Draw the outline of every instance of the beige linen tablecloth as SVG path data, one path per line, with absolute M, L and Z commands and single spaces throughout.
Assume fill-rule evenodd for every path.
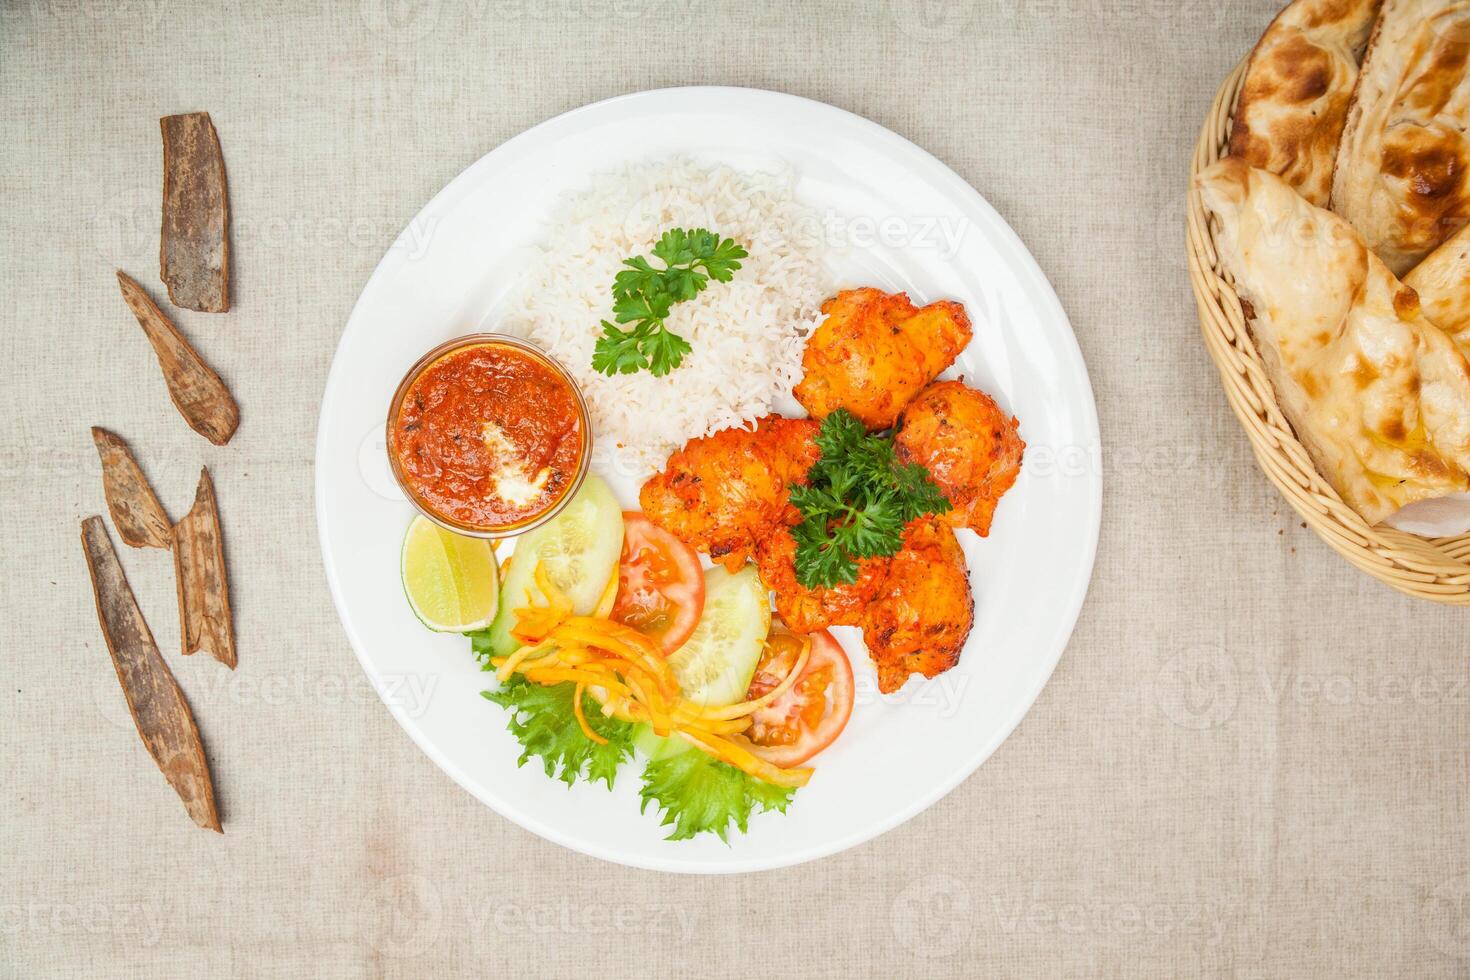
M 152 0 L 7 0 L 0 8 L 0 292 L 5 303 L 0 596 L 0 975 L 19 977 L 859 976 L 1470 976 L 1470 644 L 1465 613 L 1404 598 L 1356 572 L 1304 529 L 1256 468 L 1200 342 L 1183 259 L 1183 195 L 1188 154 L 1217 84 L 1273 15 L 1276 0 L 1085 0 L 835 3 L 674 0 L 373 0 L 177 5 Z M 1008 218 L 1055 284 L 1089 364 L 1102 422 L 1106 496 L 1096 574 L 1075 635 L 1051 682 L 1015 734 L 974 777 L 912 822 L 846 854 L 786 871 L 717 880 L 668 876 L 609 866 L 542 841 L 481 806 L 421 754 L 369 689 L 335 618 L 317 549 L 312 497 L 314 427 L 328 364 L 354 299 L 387 245 L 430 196 L 487 150 L 553 114 L 618 93 L 693 82 L 767 87 L 823 100 L 885 124 L 951 164 Z M 104 507 L 89 425 L 108 425 L 132 441 L 172 514 L 186 510 L 202 462 L 217 480 L 234 588 L 241 668 L 231 677 L 206 657 L 179 658 L 172 569 L 159 551 L 122 554 L 143 607 L 204 728 L 226 826 L 223 838 L 193 828 L 133 732 L 95 620 L 77 522 Z M 234 213 L 236 308 L 229 316 L 177 315 L 237 393 L 244 423 L 228 448 L 209 447 L 170 409 L 151 353 L 116 291 L 116 267 L 157 288 L 160 114 L 209 109 L 224 141 Z

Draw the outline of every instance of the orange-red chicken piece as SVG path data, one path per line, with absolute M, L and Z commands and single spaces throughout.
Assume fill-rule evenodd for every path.
M 768 416 L 759 420 L 754 432 L 736 427 L 691 440 L 683 449 L 671 455 L 664 470 L 647 481 L 639 492 L 642 511 L 653 523 L 735 572 L 753 553 L 756 543 L 780 528 L 799 522 L 800 515 L 789 502 L 788 486 L 803 482 L 819 454 L 813 439 L 818 429 L 817 421 Z
M 789 531 L 777 528 L 774 532 L 756 543 L 756 560 L 763 583 L 775 594 L 775 607 L 779 616 L 796 633 L 808 633 L 835 625 L 859 625 L 865 607 L 879 594 L 886 580 L 891 559 L 887 557 L 859 559 L 857 581 L 852 584 L 839 584 L 831 588 L 808 589 L 797 581 L 794 563 L 795 542 Z
M 917 309 L 904 293 L 890 294 L 867 287 L 844 291 L 827 300 L 821 308 L 826 317 L 808 340 L 803 355 L 804 376 L 793 392 L 797 400 L 814 418 L 822 418 L 839 408 L 846 408 L 873 431 L 891 428 L 906 404 L 925 386 L 950 365 L 972 338 L 971 326 L 962 304 L 942 300 Z
M 901 688 L 913 672 L 931 678 L 955 665 L 973 624 L 974 608 L 964 557 L 952 528 L 933 517 L 913 521 L 906 530 L 903 548 L 892 560 L 883 593 L 866 607 L 861 622 L 866 646 L 876 666 L 880 692 L 891 693 Z
M 968 527 L 986 537 L 999 499 L 1018 479 L 1025 444 L 1018 435 L 1018 419 L 1008 416 L 989 396 L 954 380 L 931 384 L 903 410 L 894 447 L 900 461 L 923 464 L 954 509 L 941 516 L 954 527 Z

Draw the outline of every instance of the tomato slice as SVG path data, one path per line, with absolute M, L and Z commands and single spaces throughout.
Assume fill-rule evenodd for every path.
M 853 708 L 854 684 L 850 663 L 840 644 L 824 629 L 809 635 L 813 646 L 807 664 L 795 684 L 774 702 L 756 710 L 746 735 L 752 744 L 752 751 L 769 763 L 784 768 L 799 765 L 831 744 L 846 726 Z M 746 698 L 756 699 L 776 688 L 793 667 L 800 652 L 801 638 L 778 625 L 771 633 Z
M 670 533 L 654 525 L 640 512 L 624 512 L 624 542 L 619 568 L 619 583 L 610 618 L 640 631 L 656 640 L 665 655 L 674 652 L 691 636 L 703 611 L 705 595 L 705 575 L 696 552 Z

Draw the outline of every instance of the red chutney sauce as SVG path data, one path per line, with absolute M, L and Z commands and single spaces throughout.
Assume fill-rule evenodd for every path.
M 402 482 L 421 506 L 453 525 L 484 531 L 512 528 L 527 523 L 554 506 L 575 484 L 587 446 L 585 412 L 569 381 L 552 366 L 531 353 L 508 344 L 485 342 L 450 350 L 423 368 L 408 384 L 392 426 L 392 454 Z

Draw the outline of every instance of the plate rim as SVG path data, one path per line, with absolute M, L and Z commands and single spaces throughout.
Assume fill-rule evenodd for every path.
M 337 388 L 346 383 L 341 361 L 343 337 L 361 311 L 365 293 L 393 255 L 393 242 L 444 200 L 453 197 L 490 159 L 513 154 L 517 146 L 542 129 L 588 114 L 632 103 L 682 96 L 720 97 L 799 105 L 806 112 L 829 113 L 887 147 L 914 156 L 951 199 L 961 199 L 990 218 L 990 228 L 1004 239 L 1028 283 L 1023 283 L 1043 314 L 1060 320 L 1066 327 L 1062 352 L 1079 368 L 1082 399 L 1083 442 L 1101 446 L 1099 417 L 1090 374 L 1070 319 L 1044 270 L 1009 223 L 977 189 L 945 162 L 907 138 L 870 119 L 829 103 L 780 91 L 744 86 L 668 86 L 626 93 L 578 106 L 538 122 L 485 152 L 446 183 L 412 217 L 387 248 L 362 285 L 337 340 L 322 392 L 313 457 L 314 511 L 323 566 L 336 617 L 375 693 L 401 728 L 428 758 L 473 798 L 522 829 L 575 852 L 621 866 L 668 873 L 711 875 L 752 873 L 791 867 L 828 857 L 880 837 L 938 803 L 969 778 L 1009 739 L 1050 681 L 1069 643 L 1091 587 L 1101 529 L 1104 469 L 1100 459 L 1087 475 L 1086 519 L 1091 531 L 1081 543 L 1086 573 L 1059 607 L 1060 615 L 1049 635 L 1054 652 L 1034 688 L 1026 692 L 989 742 L 979 746 L 953 776 L 879 822 L 796 853 L 772 857 L 736 859 L 711 866 L 689 858 L 645 859 L 574 837 L 508 803 L 485 794 L 414 725 L 404 706 L 384 699 L 378 673 L 363 652 L 364 646 L 344 612 L 345 602 L 330 554 L 327 526 L 322 516 L 327 508 L 322 474 L 327 410 Z

